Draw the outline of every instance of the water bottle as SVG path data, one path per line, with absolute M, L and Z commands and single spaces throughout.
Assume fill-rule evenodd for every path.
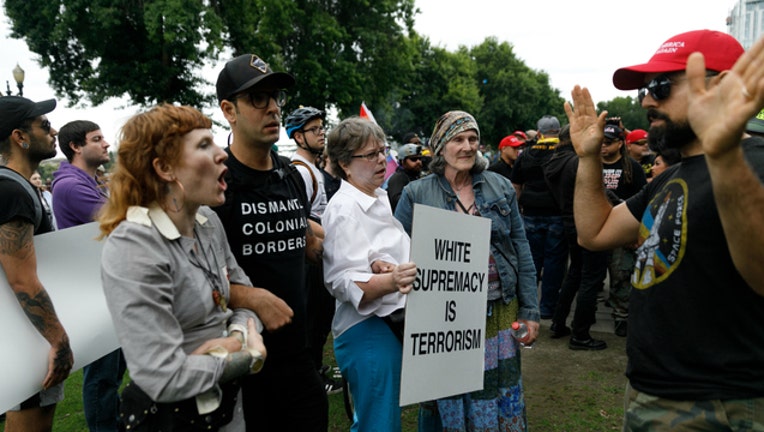
M 514 338 L 524 346 L 523 340 L 524 342 L 529 335 L 529 330 L 526 324 L 523 322 L 514 321 L 511 326 L 511 333 Z

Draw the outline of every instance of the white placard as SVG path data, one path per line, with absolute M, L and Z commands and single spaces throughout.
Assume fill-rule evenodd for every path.
M 75 359 L 73 372 L 119 347 L 110 314 L 108 310 L 102 288 L 100 273 L 100 261 L 103 242 L 95 240 L 98 234 L 98 224 L 93 223 L 40 235 L 34 238 L 39 278 L 51 298 L 58 316 L 68 334 Z M 27 318 L 9 286 L 4 272 L 0 268 L 0 346 L 2 350 L 0 361 L 0 412 L 4 412 L 40 390 L 42 382 L 47 372 L 49 345 Z
M 415 204 L 412 225 L 411 260 L 416 263 L 418 275 L 412 291 L 407 298 L 401 380 L 400 406 L 402 406 L 483 389 L 485 329 L 487 298 L 487 285 L 491 221 L 486 218 L 471 216 L 426 206 Z

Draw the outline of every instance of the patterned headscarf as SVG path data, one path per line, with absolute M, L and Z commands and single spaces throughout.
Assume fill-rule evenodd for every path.
M 433 131 L 430 142 L 435 155 L 440 154 L 445 144 L 449 141 L 456 135 L 462 132 L 473 129 L 476 131 L 479 140 L 480 136 L 480 132 L 476 121 L 473 116 L 466 112 L 462 111 L 450 111 L 441 116 L 437 122 Z

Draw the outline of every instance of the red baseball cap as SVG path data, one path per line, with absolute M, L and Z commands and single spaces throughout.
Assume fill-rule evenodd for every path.
M 510 135 L 505 137 L 501 140 L 501 141 L 499 145 L 499 150 L 509 146 L 510 147 L 519 147 L 525 144 L 516 136 L 514 135 Z
M 517 130 L 513 132 L 513 135 L 519 137 L 517 138 L 522 138 L 522 139 L 527 141 L 528 139 L 526 133 L 520 130 Z
M 653 73 L 661 73 L 681 71 L 685 70 L 687 59 L 692 52 L 701 52 L 704 56 L 706 69 L 719 72 L 730 69 L 745 50 L 735 38 L 728 34 L 710 30 L 698 30 L 684 33 L 674 36 L 662 44 L 647 63 L 618 69 L 613 76 L 613 82 L 615 87 L 621 90 L 630 90 L 637 89 L 643 86 L 645 81 L 645 75 Z
M 627 135 L 626 140 L 627 144 L 630 144 L 639 141 L 647 139 L 647 135 L 648 135 L 646 131 L 641 129 L 637 129 L 633 130 Z

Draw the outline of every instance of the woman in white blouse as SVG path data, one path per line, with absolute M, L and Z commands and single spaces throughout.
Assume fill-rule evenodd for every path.
M 373 122 L 352 116 L 342 122 L 329 133 L 327 149 L 333 171 L 342 178 L 342 184 L 327 206 L 322 220 L 326 235 L 324 242 L 324 276 L 327 287 L 337 301 L 332 327 L 335 356 L 343 375 L 349 384 L 355 406 L 355 418 L 351 431 L 368 431 L 372 430 L 399 431 L 401 426 L 399 399 L 402 347 L 399 334 L 399 317 L 405 304 L 405 296 L 411 289 L 416 276 L 416 265 L 409 261 L 410 239 L 399 222 L 393 217 L 386 191 L 381 189 L 386 170 L 385 137 L 381 128 Z

